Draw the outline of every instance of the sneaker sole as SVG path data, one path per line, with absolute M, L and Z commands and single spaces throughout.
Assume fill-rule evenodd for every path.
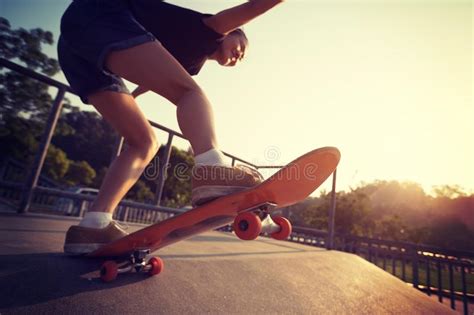
M 196 188 L 192 190 L 192 206 L 198 206 L 218 198 L 248 189 L 253 187 L 233 186 L 202 186 Z

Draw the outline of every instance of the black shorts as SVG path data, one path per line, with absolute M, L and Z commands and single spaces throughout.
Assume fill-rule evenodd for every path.
M 138 23 L 128 8 L 127 0 L 75 0 L 66 10 L 61 20 L 61 33 L 58 43 L 58 58 L 62 69 L 71 87 L 80 97 L 84 103 L 89 104 L 87 96 L 94 92 L 107 90 L 130 94 L 122 79 L 109 71 L 104 66 L 105 58 L 109 52 L 128 48 L 148 42 L 156 40 L 154 36 Z

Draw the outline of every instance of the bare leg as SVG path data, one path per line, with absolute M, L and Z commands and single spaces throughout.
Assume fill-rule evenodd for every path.
M 177 106 L 178 123 L 184 136 L 190 141 L 196 155 L 204 152 L 217 146 L 212 110 L 209 102 L 205 95 L 194 80 L 166 49 L 159 42 L 155 41 L 124 50 L 111 52 L 106 61 L 107 68 L 116 74 L 132 82 L 149 89 L 168 99 Z
M 128 147 L 120 154 L 112 164 L 107 173 L 100 188 L 99 193 L 92 207 L 91 211 L 107 212 L 112 213 L 122 198 L 138 179 L 147 165 L 157 152 L 158 146 L 155 136 L 150 125 L 137 105 L 133 97 L 125 94 L 108 91 L 102 91 L 89 96 L 90 101 L 108 122 L 124 137 Z
M 190 142 L 196 155 L 216 147 L 216 141 L 212 111 L 208 100 L 200 88 L 179 63 L 166 50 L 160 43 L 155 41 L 127 49 L 110 53 L 106 60 L 107 68 L 114 73 L 130 81 L 145 87 L 165 97 L 177 106 L 177 114 L 180 127 L 184 135 Z M 101 186 L 100 191 L 90 211 L 112 212 L 126 193 L 132 187 L 156 152 L 158 147 L 153 131 L 132 96 L 109 91 L 101 91 L 89 96 L 90 101 L 102 115 L 125 139 L 128 145 L 127 149 L 113 162 Z

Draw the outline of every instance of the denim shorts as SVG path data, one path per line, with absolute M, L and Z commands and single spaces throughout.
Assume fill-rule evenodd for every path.
M 128 48 L 148 42 L 156 40 L 154 36 L 138 23 L 128 8 L 127 0 L 74 0 L 62 16 L 61 23 L 61 33 L 58 43 L 58 58 L 62 69 L 73 91 L 77 93 L 84 103 L 89 104 L 87 96 L 95 92 L 107 90 L 130 94 L 121 78 L 107 70 L 104 65 L 106 56 L 109 52 Z

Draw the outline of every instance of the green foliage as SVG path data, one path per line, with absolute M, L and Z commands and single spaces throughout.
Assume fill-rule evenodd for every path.
M 142 202 L 150 203 L 153 201 L 154 195 L 150 188 L 144 180 L 138 180 L 137 182 L 127 194 L 126 199 Z
M 0 113 L 4 117 L 17 117 L 22 114 L 27 118 L 37 120 L 44 120 L 49 111 L 52 101 L 47 85 L 12 71 L 1 70 L 0 76 Z M 41 51 L 42 44 L 52 45 L 54 42 L 52 33 L 38 28 L 34 29 L 28 31 L 22 28 L 15 30 L 11 29 L 9 21 L 4 18 L 0 17 L 0 56 L 13 61 L 22 63 L 31 70 L 39 71 L 47 75 L 51 76 L 55 74 L 60 70 L 58 62 L 54 59 L 49 57 Z
M 44 128 L 44 123 L 50 111 L 53 100 L 49 93 L 47 85 L 13 71 L 0 68 L 0 114 L 2 118 L 0 126 L 0 142 L 2 149 L 0 153 L 0 158 L 13 158 L 27 165 L 32 162 L 33 158 L 37 151 Z M 59 72 L 59 63 L 54 59 L 50 58 L 41 51 L 43 43 L 51 46 L 54 42 L 52 33 L 38 28 L 27 31 L 21 28 L 16 30 L 11 29 L 10 24 L 6 19 L 0 17 L 0 55 L 4 58 L 23 64 L 30 69 L 51 76 Z M 67 158 L 67 153 L 57 146 L 51 145 L 48 150 L 44 166 L 43 173 L 60 183 L 68 185 L 90 184 L 95 176 L 95 172 L 86 161 L 72 161 Z M 66 123 L 59 123 L 55 131 L 56 135 L 67 135 L 73 133 L 74 129 Z
M 421 219 L 425 215 L 424 211 L 428 209 L 431 198 L 427 196 L 422 188 L 419 184 L 411 182 L 385 181 L 376 181 L 369 184 L 363 184 L 359 187 L 356 190 L 370 196 L 370 201 L 372 205 L 374 219 L 381 219 L 400 213 L 410 214 L 410 219 L 417 220 Z
M 28 31 L 22 28 L 16 30 L 12 30 L 9 21 L 1 16 L 0 19 L 0 54 L 7 59 L 17 59 L 25 64 L 29 68 L 36 71 L 39 71 L 47 75 L 51 76 L 55 74 L 59 71 L 59 63 L 54 59 L 50 58 L 41 51 L 41 45 L 46 44 L 50 45 L 54 44 L 53 34 L 49 31 L 45 31 L 39 28 L 33 29 Z
M 412 242 L 419 244 L 430 244 L 429 240 L 431 235 L 431 227 L 427 225 L 421 225 L 412 224 L 411 225 L 409 221 L 407 221 L 406 226 L 407 224 L 406 235 L 407 233 L 406 240 Z
M 365 194 L 357 191 L 352 191 L 348 193 L 342 192 L 336 193 L 336 206 L 335 229 L 336 233 L 341 234 L 345 234 L 366 235 L 372 232 L 373 226 L 366 219 L 371 210 L 370 206 L 370 202 Z M 327 193 L 312 201 L 305 204 L 301 210 L 295 208 L 291 210 L 302 211 L 301 215 L 306 225 L 319 229 L 327 229 L 328 223 L 329 210 L 331 207 L 331 194 Z
M 96 170 L 96 175 L 91 184 L 90 187 L 98 188 L 100 187 L 107 172 L 108 168 L 104 166 L 101 166 L 97 172 Z
M 437 186 L 433 187 L 433 191 L 436 197 L 439 198 L 447 198 L 452 199 L 460 197 L 464 197 L 468 195 L 467 194 L 463 189 L 463 188 L 458 185 L 439 185 L 441 186 Z
M 305 201 L 296 205 L 289 207 L 291 212 L 290 218 L 294 225 L 301 226 L 307 226 L 322 230 L 327 228 L 328 224 L 329 205 L 323 195 L 319 198 L 309 198 Z
M 178 208 L 190 205 L 191 201 L 191 176 L 192 168 L 194 165 L 194 159 L 190 153 L 179 149 L 173 146 L 171 150 L 169 163 L 166 166 L 162 165 L 163 159 L 161 158 L 163 155 L 165 147 L 163 145 L 157 154 L 145 171 L 141 178 L 146 184 L 152 192 L 156 192 L 158 184 L 158 173 L 160 169 L 166 171 L 166 175 L 164 188 L 162 196 L 162 200 L 161 205 L 169 207 L 176 207 Z
M 73 110 L 61 116 L 60 121 L 63 125 L 68 126 L 70 130 L 55 135 L 52 142 L 66 152 L 68 156 L 72 157 L 77 160 L 86 160 L 95 170 L 99 170 L 104 167 L 108 167 L 111 161 L 112 153 L 114 149 L 117 137 L 117 133 L 95 112 L 89 111 L 81 111 Z
M 377 221 L 376 222 L 375 236 L 382 239 L 387 239 L 399 241 L 407 241 L 408 239 L 407 228 L 403 221 L 399 215 L 391 215 L 393 216 L 386 217 L 381 220 Z
M 67 159 L 66 154 L 62 150 L 58 148 L 51 144 L 48 149 L 46 159 L 44 164 L 45 168 L 44 169 L 47 176 L 54 180 L 59 181 L 63 178 L 66 173 L 68 172 L 71 161 Z
M 3 158 L 11 157 L 18 160 L 27 162 L 31 161 L 32 157 L 36 150 L 38 145 L 37 139 L 40 133 L 40 128 L 36 122 L 20 118 L 6 117 L 5 118 L 1 127 L 0 125 L 0 142 L 2 149 L 0 152 L 0 156 Z
M 191 179 L 192 169 L 194 166 L 194 159 L 192 155 L 184 150 L 180 150 L 174 147 L 173 147 L 171 152 L 169 164 L 167 171 L 167 177 L 165 183 L 165 188 L 163 192 L 163 204 L 172 207 L 183 207 L 191 204 Z
M 474 250 L 474 215 L 473 211 L 474 196 L 463 196 L 461 187 L 444 186 L 436 199 L 427 195 L 418 184 L 409 182 L 383 181 L 377 181 L 369 184 L 363 184 L 359 187 L 348 192 L 340 192 L 336 194 L 336 209 L 335 226 L 336 234 L 341 235 L 348 234 L 392 240 L 405 241 L 464 250 Z M 291 219 L 295 225 L 307 226 L 322 230 L 327 230 L 330 205 L 330 194 L 325 192 L 317 198 L 310 198 L 304 202 L 291 207 Z
M 92 168 L 88 162 L 84 161 L 73 161 L 64 177 L 64 181 L 70 186 L 79 186 L 77 185 L 86 186 L 90 186 L 93 182 L 96 175 L 96 171 Z
M 470 229 L 462 222 L 456 219 L 449 219 L 447 220 L 437 220 L 431 227 L 430 231 L 430 235 L 427 240 L 430 244 L 435 244 L 440 247 L 445 248 L 455 248 L 459 250 L 468 250 L 472 251 L 474 248 L 474 231 Z

